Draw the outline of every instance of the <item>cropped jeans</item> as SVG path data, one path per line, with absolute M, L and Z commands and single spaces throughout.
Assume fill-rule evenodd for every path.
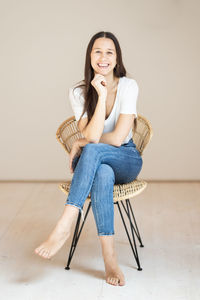
M 73 160 L 72 165 L 74 172 L 69 193 L 65 205 L 71 205 L 80 209 L 84 220 L 83 211 L 83 206 L 89 194 L 91 197 L 91 203 L 97 230 L 98 236 L 109 235 L 114 235 L 114 209 L 113 194 L 114 184 L 121 184 L 128 183 L 136 179 L 142 167 L 143 161 L 141 156 L 135 145 L 131 137 L 128 143 L 123 144 L 119 147 L 108 144 L 100 143 L 89 143 L 85 145 L 80 156 L 76 156 Z

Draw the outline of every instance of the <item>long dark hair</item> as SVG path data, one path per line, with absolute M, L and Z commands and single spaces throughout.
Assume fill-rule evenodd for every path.
M 84 80 L 82 80 L 80 84 L 75 86 L 74 88 L 75 88 L 79 87 L 83 89 L 83 93 L 85 101 L 84 106 L 83 112 L 80 118 L 82 117 L 85 112 L 87 112 L 88 119 L 88 123 L 87 124 L 89 123 L 94 113 L 97 103 L 98 99 L 98 95 L 95 88 L 92 86 L 91 81 L 93 80 L 94 76 L 94 71 L 91 65 L 91 53 L 95 40 L 102 37 L 112 39 L 115 45 L 117 57 L 117 61 L 116 65 L 114 69 L 114 76 L 118 78 L 125 76 L 126 76 L 126 70 L 123 64 L 122 57 L 121 49 L 118 41 L 114 34 L 110 32 L 101 31 L 97 33 L 91 38 L 87 47 L 86 54 L 85 64 L 84 75 Z M 134 122 L 134 129 L 136 129 L 137 124 L 137 120 L 135 117 Z

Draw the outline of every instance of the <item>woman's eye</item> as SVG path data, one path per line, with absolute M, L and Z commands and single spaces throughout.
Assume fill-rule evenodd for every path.
M 107 52 L 108 54 L 112 54 L 112 52 Z M 96 51 L 96 53 L 100 53 L 100 51 Z

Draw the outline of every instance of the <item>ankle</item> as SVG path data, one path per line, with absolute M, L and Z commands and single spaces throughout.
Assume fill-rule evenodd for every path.
M 113 252 L 108 251 L 104 251 L 106 252 L 103 252 L 103 258 L 105 263 L 110 264 L 117 263 L 117 256 L 115 250 L 114 252 L 112 251 Z
M 79 209 L 73 206 L 69 205 L 68 204 L 65 208 L 64 212 L 60 219 L 59 218 L 58 224 L 61 226 L 69 227 L 69 229 L 72 225 L 73 221 L 77 218 L 79 210 Z
M 102 239 L 102 237 L 100 238 L 102 251 L 103 257 L 108 258 L 115 258 L 116 256 L 115 248 L 114 243 L 113 237 L 111 240 L 108 236 L 107 238 L 103 237 Z

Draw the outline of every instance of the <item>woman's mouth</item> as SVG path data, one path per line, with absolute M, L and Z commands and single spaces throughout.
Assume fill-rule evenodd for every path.
M 97 64 L 99 68 L 104 69 L 106 69 L 109 65 L 110 64 L 102 63 L 103 64 L 100 63 L 98 64 Z

